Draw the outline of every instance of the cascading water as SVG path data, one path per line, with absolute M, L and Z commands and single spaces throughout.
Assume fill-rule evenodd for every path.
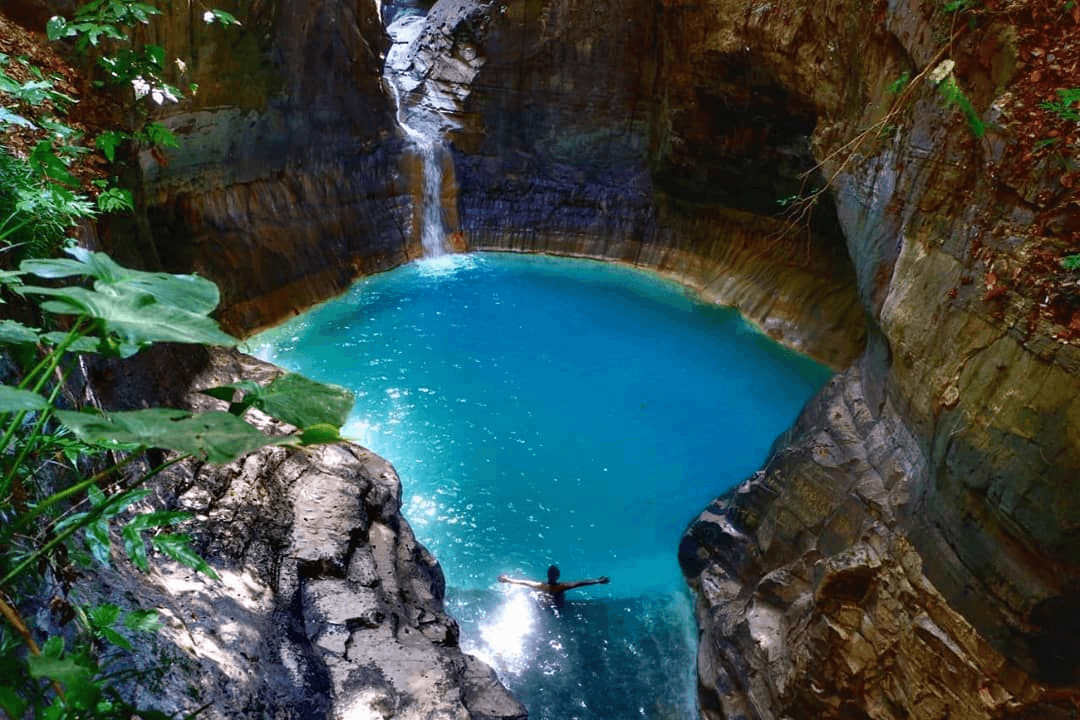
M 424 257 L 438 257 L 446 253 L 446 232 L 442 208 L 443 162 L 448 154 L 443 137 L 450 123 L 433 108 L 425 106 L 422 98 L 413 100 L 423 82 L 414 74 L 413 48 L 423 32 L 425 16 L 416 14 L 400 14 L 386 28 L 393 44 L 386 57 L 383 76 L 393 95 L 397 111 L 397 122 L 420 160 L 423 177 L 419 218 Z

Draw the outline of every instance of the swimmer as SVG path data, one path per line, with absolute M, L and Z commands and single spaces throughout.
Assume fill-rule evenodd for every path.
M 560 570 L 556 565 L 551 565 L 547 571 L 548 582 L 544 582 L 513 578 L 503 575 L 498 576 L 498 582 L 522 585 L 544 594 L 549 597 L 556 608 L 562 608 L 565 602 L 565 592 L 571 589 L 588 585 L 605 584 L 610 582 L 609 578 L 605 576 L 595 579 L 589 579 L 572 582 L 559 582 Z

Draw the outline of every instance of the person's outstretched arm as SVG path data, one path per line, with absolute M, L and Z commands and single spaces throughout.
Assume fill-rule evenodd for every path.
M 607 576 L 601 576 L 600 578 L 594 579 L 589 579 L 561 584 L 563 589 L 569 589 L 583 586 L 601 584 L 608 584 L 610 581 Z
M 542 588 L 546 588 L 548 584 L 524 579 L 512 578 L 506 575 L 500 575 L 497 580 L 502 583 L 516 584 L 521 585 L 535 589 Z

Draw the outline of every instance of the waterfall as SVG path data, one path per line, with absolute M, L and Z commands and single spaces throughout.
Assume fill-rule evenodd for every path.
M 424 257 L 438 257 L 447 253 L 446 231 L 442 202 L 443 166 L 449 154 L 443 138 L 450 122 L 433 108 L 425 105 L 422 91 L 423 75 L 418 77 L 414 47 L 422 32 L 425 20 L 424 15 L 407 14 L 396 17 L 386 28 L 394 44 L 386 55 L 383 77 L 395 100 L 397 122 L 420 161 L 423 178 L 419 218 Z

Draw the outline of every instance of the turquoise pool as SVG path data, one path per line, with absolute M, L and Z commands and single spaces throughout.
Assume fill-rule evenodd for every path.
M 362 280 L 344 295 L 249 341 L 256 354 L 313 378 L 351 387 L 359 398 L 345 433 L 393 462 L 402 479 L 404 511 L 419 538 L 442 563 L 448 586 L 447 608 L 462 624 L 462 647 L 488 661 L 527 705 L 532 718 L 613 720 L 696 717 L 693 674 L 696 636 L 691 604 L 678 570 L 675 551 L 683 528 L 713 497 L 759 468 L 772 442 L 829 376 L 829 370 L 770 341 L 730 310 L 701 304 L 679 286 L 638 270 L 599 262 L 504 254 L 473 254 L 420 262 Z M 560 565 L 563 580 L 609 575 L 611 583 L 572 590 L 562 611 L 546 610 L 526 588 L 497 583 L 500 573 L 541 580 L 551 562 Z

